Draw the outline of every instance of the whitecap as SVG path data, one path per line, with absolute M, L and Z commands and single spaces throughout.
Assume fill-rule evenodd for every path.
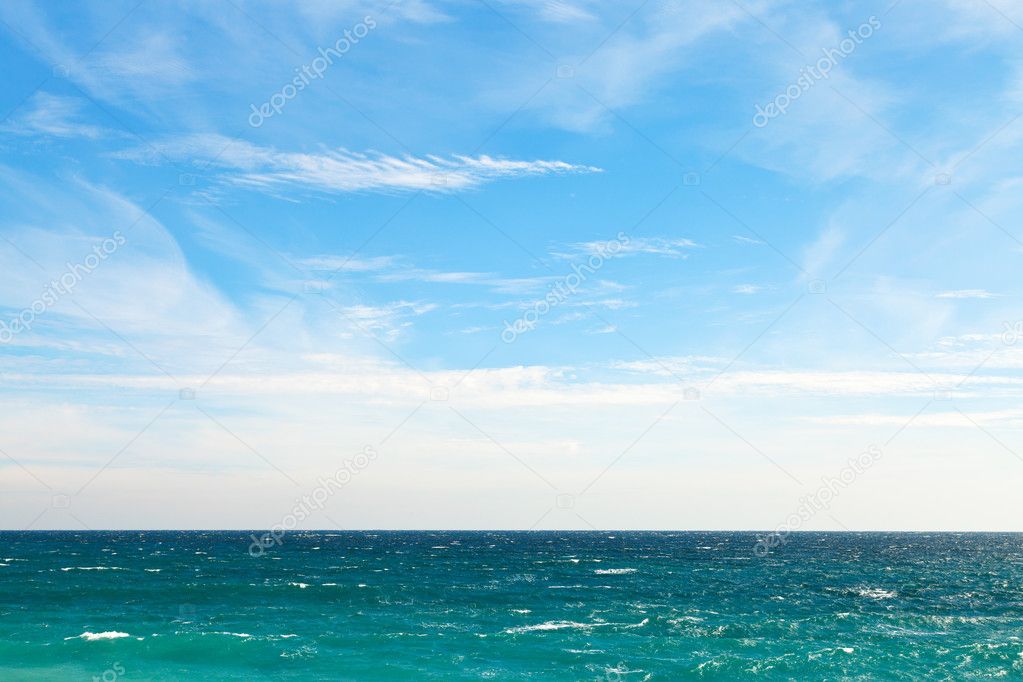
M 288 585 L 291 586 L 295 586 L 301 588 L 299 589 L 304 589 L 309 587 L 310 585 L 306 583 L 300 582 L 289 582 Z
M 888 599 L 896 597 L 897 595 L 896 591 L 887 590 L 880 588 L 860 588 L 855 591 L 860 596 L 875 599 Z
M 649 623 L 649 618 L 644 618 L 640 623 L 634 624 L 628 624 L 621 627 L 628 629 L 639 628 L 644 626 Z
M 567 629 L 590 629 L 596 627 L 609 625 L 607 623 L 589 624 L 570 621 L 550 621 L 539 624 L 509 628 L 504 631 L 507 634 L 518 634 L 535 631 L 549 631 Z
M 618 575 L 625 574 L 634 573 L 638 570 L 634 568 L 612 568 L 610 569 L 596 569 L 593 573 L 600 575 Z
M 131 636 L 127 633 L 116 631 L 108 631 L 97 633 L 87 631 L 77 636 L 65 638 L 65 641 L 76 639 L 83 639 L 87 641 L 94 641 L 129 637 Z

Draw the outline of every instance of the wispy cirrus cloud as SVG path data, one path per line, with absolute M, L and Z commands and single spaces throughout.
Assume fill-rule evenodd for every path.
M 616 245 L 616 249 L 613 253 L 614 257 L 634 255 L 654 255 L 678 258 L 686 258 L 689 250 L 701 247 L 698 243 L 686 238 L 644 237 L 632 237 L 627 240 L 621 239 Z M 552 255 L 566 259 L 598 255 L 606 257 L 609 253 L 607 241 L 588 241 L 568 244 L 559 251 L 552 252 Z
M 938 293 L 935 298 L 950 299 L 988 299 L 998 297 L 998 294 L 993 293 L 983 289 L 963 289 L 959 290 L 951 290 Z
M 419 316 L 437 309 L 437 304 L 413 301 L 398 301 L 378 306 L 363 304 L 358 304 L 335 309 L 340 315 L 354 326 L 357 331 L 368 332 L 381 335 L 388 341 L 396 340 L 404 330 L 410 328 L 413 324 L 409 318 Z
M 423 191 L 445 193 L 475 188 L 497 180 L 526 177 L 601 172 L 600 168 L 557 160 L 518 160 L 497 158 L 486 155 L 416 156 L 409 154 L 400 157 L 377 152 L 356 152 L 341 148 L 310 152 L 288 152 L 214 134 L 199 134 L 164 139 L 151 145 L 117 152 L 116 157 L 146 163 L 163 160 L 207 163 L 220 171 L 224 182 L 234 186 L 265 190 L 301 190 L 328 193 Z
M 592 2 L 570 2 L 566 0 L 506 0 L 506 4 L 523 6 L 532 11 L 542 21 L 557 24 L 574 24 L 580 22 L 595 22 L 598 18 L 591 10 Z
M 322 255 L 303 259 L 299 263 L 315 270 L 326 270 L 342 272 L 369 272 L 382 270 L 394 266 L 397 259 L 391 256 L 382 256 L 363 258 L 351 256 Z
M 91 139 L 98 139 L 103 133 L 102 128 L 83 122 L 80 115 L 84 102 L 78 98 L 58 96 L 44 91 L 39 91 L 32 96 L 24 109 L 9 122 L 0 127 L 0 133 L 8 133 L 18 135 L 36 135 L 63 138 L 77 137 Z
M 556 278 L 552 276 L 506 277 L 490 272 L 464 271 L 450 271 L 418 267 L 399 256 L 379 256 L 363 258 L 346 257 L 339 255 L 320 255 L 300 260 L 300 263 L 317 272 L 336 272 L 365 273 L 375 281 L 385 283 L 416 282 L 435 284 L 475 285 L 492 288 L 495 292 L 508 293 L 524 293 L 539 289 Z

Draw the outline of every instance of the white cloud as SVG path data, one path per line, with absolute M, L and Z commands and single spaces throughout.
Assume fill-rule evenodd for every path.
M 97 74 L 123 84 L 129 85 L 134 89 L 141 89 L 141 83 L 148 87 L 157 86 L 168 89 L 175 89 L 194 81 L 196 77 L 188 62 L 179 52 L 180 46 L 186 43 L 181 36 L 153 30 L 140 34 L 132 34 L 129 43 L 117 45 L 117 51 L 110 50 L 102 52 L 92 59 L 89 68 Z
M 505 4 L 525 6 L 534 12 L 537 17 L 546 22 L 558 24 L 565 24 L 576 25 L 580 22 L 592 22 L 597 21 L 597 17 L 591 10 L 592 2 L 572 2 L 568 0 L 505 0 Z
M 832 274 L 826 270 L 831 266 L 836 254 L 845 241 L 845 233 L 839 225 L 832 221 L 820 232 L 815 241 L 805 247 L 803 257 L 803 269 L 813 278 Z
M 537 112 L 553 125 L 572 131 L 591 132 L 605 129 L 615 116 L 606 109 L 620 110 L 643 101 L 658 87 L 658 80 L 698 58 L 697 48 L 708 37 L 725 32 L 751 19 L 736 3 L 650 2 L 623 24 L 619 24 L 624 17 L 589 22 L 580 16 L 588 10 L 580 3 L 532 3 L 540 8 L 539 25 L 529 25 L 526 30 L 536 31 L 537 41 L 548 46 L 575 70 L 572 79 L 555 79 L 538 93 L 535 70 L 519 72 L 497 80 L 501 89 L 488 95 L 494 105 L 503 110 L 519 106 L 529 98 L 526 108 Z M 747 0 L 745 6 L 759 12 L 767 3 Z M 560 24 L 571 20 L 574 30 L 567 33 Z
M 40 90 L 32 96 L 28 102 L 23 105 L 23 111 L 15 111 L 17 115 L 8 123 L 0 126 L 0 132 L 5 132 L 22 135 L 41 135 L 65 138 L 80 137 L 90 139 L 100 138 L 104 131 L 100 127 L 82 122 L 80 114 L 85 102 L 78 98 L 59 96 Z
M 1023 410 L 1017 409 L 995 410 L 970 410 L 964 412 L 944 410 L 923 413 L 914 417 L 914 413 L 893 414 L 889 413 L 873 413 L 804 417 L 800 420 L 812 423 L 832 426 L 893 426 L 900 427 L 910 422 L 917 426 L 964 428 L 974 430 L 978 425 L 996 427 L 1016 427 L 1023 426 Z
M 567 251 L 561 252 L 552 252 L 552 254 L 561 258 L 568 259 L 584 256 L 618 257 L 636 255 L 655 255 L 682 258 L 688 257 L 688 250 L 701 247 L 695 241 L 685 238 L 647 237 L 630 237 L 627 241 L 623 239 L 614 242 L 615 249 L 608 249 L 608 241 L 600 241 L 578 242 L 567 245 Z
M 352 256 L 347 257 L 331 255 L 323 255 L 301 259 L 299 262 L 303 265 L 315 270 L 322 270 L 348 272 L 368 272 L 385 270 L 395 265 L 397 258 L 390 256 L 383 256 L 364 258 Z
M 0 254 L 5 276 L 0 282 L 0 305 L 17 309 L 40 297 L 51 279 L 59 278 L 74 264 L 83 264 L 94 248 L 121 232 L 124 243 L 80 279 L 71 296 L 61 295 L 40 320 L 60 320 L 94 329 L 95 320 L 71 301 L 78 302 L 90 312 L 126 333 L 173 335 L 203 329 L 208 333 L 227 330 L 236 320 L 235 311 L 215 289 L 195 276 L 176 240 L 162 224 L 140 206 L 109 189 L 77 180 L 57 184 L 13 171 L 0 169 L 5 186 L 3 199 L 11 209 L 4 222 L 17 224 L 20 251 L 4 244 Z M 64 336 L 82 340 L 72 331 Z M 23 189 L 31 184 L 33 191 Z
M 317 153 L 287 152 L 217 135 L 201 134 L 167 139 L 152 145 L 164 157 L 177 161 L 205 161 L 222 170 L 225 182 L 246 188 L 278 191 L 303 190 L 330 193 L 421 191 L 445 193 L 474 188 L 496 180 L 536 176 L 601 172 L 600 168 L 548 160 L 523 161 L 481 156 L 452 155 L 446 158 L 433 155 L 418 157 L 410 155 L 399 157 L 378 153 L 357 153 L 345 149 L 327 150 Z M 159 161 L 149 146 L 119 152 L 117 157 L 144 162 Z
M 292 8 L 282 8 L 290 14 L 297 12 L 304 16 L 311 31 L 319 33 L 326 31 L 325 40 L 344 27 L 367 14 L 372 15 L 379 23 L 389 23 L 401 20 L 424 24 L 434 24 L 451 21 L 451 17 L 445 14 L 435 3 L 424 0 L 403 0 L 399 3 L 392 0 L 310 0 Z
M 937 294 L 935 298 L 952 299 L 987 299 L 999 296 L 984 289 L 962 289 L 960 290 L 951 290 L 942 292 Z
M 438 305 L 430 303 L 403 301 L 396 301 L 385 305 L 377 306 L 362 304 L 346 306 L 340 306 L 335 309 L 341 316 L 355 327 L 354 334 L 359 331 L 366 332 L 378 333 L 388 341 L 392 341 L 398 338 L 402 332 L 413 324 L 409 318 L 419 316 L 437 309 Z

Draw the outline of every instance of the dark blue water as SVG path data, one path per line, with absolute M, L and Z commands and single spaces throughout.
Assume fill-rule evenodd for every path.
M 482 679 L 590 680 L 763 679 L 957 679 L 1023 676 L 1023 536 L 1015 534 L 922 534 L 796 533 L 765 557 L 755 555 L 755 533 L 534 532 L 294 532 L 255 558 L 249 532 L 0 532 L 0 680 L 21 680 L 326 679 L 335 680 Z

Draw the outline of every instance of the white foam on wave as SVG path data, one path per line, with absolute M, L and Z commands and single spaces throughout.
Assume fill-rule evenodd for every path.
M 610 625 L 607 623 L 599 623 L 593 624 L 568 621 L 549 621 L 544 623 L 505 629 L 505 634 L 518 634 L 536 631 L 550 631 L 566 629 L 590 629 L 596 627 Z
M 161 572 L 162 569 L 156 568 L 147 568 L 143 570 L 146 572 L 152 572 L 156 573 Z
M 128 569 L 120 567 L 96 566 L 91 567 L 62 567 L 60 570 L 65 572 L 74 570 L 89 571 L 112 570 L 128 570 Z
M 833 648 L 826 648 L 818 652 L 808 654 L 807 659 L 812 661 L 820 659 L 824 655 L 829 654 L 833 655 L 840 652 L 846 654 L 852 654 L 855 652 L 855 648 L 851 647 L 837 647 Z
M 252 635 L 247 633 L 237 633 L 225 631 L 220 631 L 212 633 L 221 635 L 230 636 L 247 639 L 252 637 Z
M 627 624 L 622 626 L 623 628 L 630 629 L 643 627 L 649 623 L 649 618 L 644 618 L 642 621 L 636 624 Z
M 875 599 L 888 599 L 896 597 L 897 593 L 891 590 L 887 590 L 880 588 L 860 588 L 855 591 L 860 596 Z
M 609 569 L 596 569 L 593 573 L 600 575 L 618 575 L 634 573 L 638 570 L 634 568 L 611 568 Z
M 569 629 L 575 629 L 588 630 L 599 627 L 615 626 L 625 629 L 631 629 L 643 627 L 649 623 L 649 618 L 645 618 L 641 622 L 633 624 L 612 623 L 608 622 L 590 623 L 582 623 L 571 621 L 549 621 L 539 624 L 509 628 L 504 631 L 507 634 L 520 634 L 528 632 L 541 631 L 549 631 Z
M 97 633 L 87 631 L 77 636 L 65 638 L 65 641 L 76 639 L 83 639 L 87 641 L 95 641 L 131 637 L 128 633 L 113 631 L 108 631 Z
M 310 585 L 306 583 L 300 582 L 289 582 L 288 585 L 291 586 L 299 587 L 300 589 L 304 589 L 309 587 Z

